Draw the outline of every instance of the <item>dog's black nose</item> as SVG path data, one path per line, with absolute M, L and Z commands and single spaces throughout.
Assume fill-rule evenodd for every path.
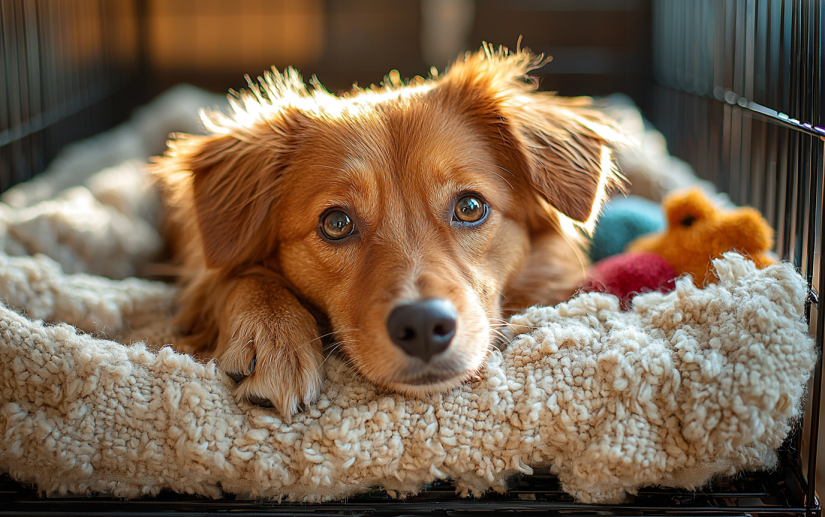
M 457 311 L 451 302 L 437 297 L 421 301 L 396 307 L 390 314 L 387 321 L 387 327 L 391 340 L 409 355 L 428 361 L 433 356 L 446 350 L 455 335 L 457 323 Z

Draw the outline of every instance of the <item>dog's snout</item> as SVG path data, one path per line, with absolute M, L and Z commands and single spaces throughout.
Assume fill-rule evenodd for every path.
M 457 311 L 451 302 L 437 297 L 425 300 L 399 306 L 392 310 L 387 321 L 387 329 L 392 341 L 409 355 L 427 361 L 433 356 L 445 351 L 456 334 L 457 320 Z

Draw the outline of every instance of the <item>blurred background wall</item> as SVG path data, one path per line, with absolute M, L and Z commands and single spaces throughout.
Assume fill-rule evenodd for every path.
M 650 6 L 646 0 L 395 0 L 235 0 L 230 3 L 220 0 L 150 0 L 143 6 L 148 42 L 147 64 L 155 92 L 182 80 L 217 91 L 242 86 L 245 72 L 255 77 L 273 65 L 278 67 L 295 66 L 306 76 L 314 74 L 332 91 L 347 89 L 354 81 L 360 84 L 378 83 L 391 69 L 398 69 L 403 78 L 424 75 L 431 66 L 442 69 L 464 51 L 479 48 L 483 41 L 515 48 L 520 36 L 524 46 L 554 57 L 554 61 L 539 72 L 544 75 L 543 86 L 567 94 L 605 94 L 622 90 L 641 100 L 649 72 Z
M 270 67 L 296 66 L 307 79 L 314 74 L 332 92 L 348 89 L 354 82 L 363 85 L 380 82 L 390 70 L 397 69 L 402 77 L 425 76 L 432 65 L 442 69 L 464 51 L 478 49 L 483 41 L 515 48 L 521 36 L 522 45 L 553 57 L 553 61 L 539 71 L 542 88 L 568 95 L 602 95 L 624 91 L 645 109 L 650 105 L 650 0 L 99 0 L 0 0 L 0 165 L 0 191 L 43 170 L 65 144 L 93 135 L 126 119 L 134 108 L 170 87 L 183 82 L 221 93 L 246 86 L 244 74 L 255 78 Z

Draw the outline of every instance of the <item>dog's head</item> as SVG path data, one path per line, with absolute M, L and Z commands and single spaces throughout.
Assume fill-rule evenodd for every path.
M 258 263 L 281 273 L 294 293 L 327 316 L 343 353 L 359 372 L 375 383 L 410 393 L 438 391 L 460 384 L 479 368 L 489 349 L 505 292 L 524 270 L 536 235 L 555 231 L 560 222 L 592 226 L 607 188 L 616 180 L 607 145 L 617 135 L 585 99 L 568 99 L 535 90 L 537 84 L 526 75 L 540 63 L 528 53 L 486 49 L 455 64 L 445 75 L 403 84 L 391 75 L 384 87 L 355 91 L 339 98 L 317 86 L 309 92 L 295 71 L 270 74 L 249 92 L 234 96 L 235 116 L 210 114 L 204 118 L 213 135 L 192 137 L 173 143 L 173 156 L 181 164 L 176 181 L 191 194 L 206 266 L 234 271 Z

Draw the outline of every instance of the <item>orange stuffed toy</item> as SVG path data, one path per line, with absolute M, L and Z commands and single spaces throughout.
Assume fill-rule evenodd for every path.
M 661 256 L 671 265 L 677 276 L 687 273 L 691 274 L 695 285 L 700 288 L 717 280 L 711 261 L 728 251 L 736 251 L 752 260 L 759 269 L 775 263 L 768 252 L 773 246 L 773 230 L 756 209 L 746 207 L 729 211 L 719 210 L 699 188 L 670 194 L 662 203 L 669 227 L 662 232 L 637 238 L 627 246 L 625 252 L 652 252 Z

